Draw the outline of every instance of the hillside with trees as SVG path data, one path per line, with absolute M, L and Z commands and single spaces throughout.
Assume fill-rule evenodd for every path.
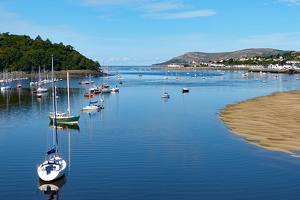
M 54 54 L 54 70 L 60 71 L 61 70 L 77 70 L 84 69 L 99 70 L 100 65 L 96 60 L 96 62 L 83 56 L 70 45 L 65 45 L 62 43 L 53 43 L 48 39 L 44 40 L 39 36 L 32 40 L 29 36 L 23 35 L 24 36 L 11 34 L 7 33 L 0 33 L 0 69 L 1 71 L 6 69 L 16 71 L 20 70 L 25 71 L 29 71 L 33 68 L 34 71 L 38 70 L 39 67 L 45 67 L 46 71 L 51 69 L 51 55 Z

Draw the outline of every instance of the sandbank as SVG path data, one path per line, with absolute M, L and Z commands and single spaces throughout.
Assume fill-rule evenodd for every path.
M 243 140 L 249 143 L 269 150 L 285 152 L 297 157 L 300 157 L 300 153 L 294 151 L 300 151 L 300 91 L 296 90 L 297 91 L 279 92 L 270 95 L 256 98 L 240 102 L 236 104 L 228 105 L 224 110 L 220 112 L 220 118 L 229 128 L 230 126 L 230 132 L 245 138 Z

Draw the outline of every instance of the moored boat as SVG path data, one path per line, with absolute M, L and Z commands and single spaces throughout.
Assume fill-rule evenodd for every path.
M 58 143 L 58 139 L 56 123 L 57 121 L 55 116 L 57 112 L 56 107 L 56 96 L 55 98 L 56 90 L 56 86 L 55 88 L 52 81 L 52 85 L 54 89 L 53 100 L 53 111 L 54 115 L 53 119 L 53 124 L 55 127 L 55 129 L 53 129 L 53 148 L 46 152 L 45 160 L 40 164 L 37 167 L 37 173 L 41 180 L 46 181 L 52 181 L 58 179 L 64 175 L 67 167 L 67 164 L 65 160 L 61 158 L 58 151 L 59 147 Z M 52 80 L 53 78 L 53 54 L 52 56 Z
M 189 88 L 184 87 L 182 90 L 182 93 L 186 93 L 189 92 Z
M 169 94 L 165 92 L 161 97 L 161 98 L 165 99 L 170 98 L 170 95 Z
M 62 124 L 66 124 L 77 125 L 77 124 L 79 120 L 80 116 L 71 116 L 70 112 L 70 108 L 69 91 L 69 74 L 67 71 L 67 79 L 68 97 L 68 111 L 69 115 L 68 115 L 64 112 L 57 111 L 54 113 L 50 113 L 51 115 L 49 117 L 51 122 L 52 122 L 53 124 L 54 118 L 57 124 L 61 123 Z M 56 89 L 54 92 L 54 96 L 56 93 Z M 56 101 L 56 98 L 55 99 Z
M 83 110 L 95 110 L 104 109 L 104 107 L 100 105 L 101 104 L 97 102 L 99 101 L 92 102 L 90 101 L 88 106 L 83 106 Z

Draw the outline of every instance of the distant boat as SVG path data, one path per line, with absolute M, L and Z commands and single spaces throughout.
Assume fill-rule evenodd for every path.
M 186 93 L 189 92 L 189 88 L 184 87 L 182 90 L 182 93 Z
M 89 101 L 89 104 L 88 106 L 83 106 L 82 109 L 83 107 L 82 111 L 85 110 L 97 110 L 105 108 L 101 106 L 99 102 L 98 104 L 98 101 L 93 101 L 95 102 Z M 90 97 L 91 99 L 93 96 L 91 97 L 92 94 L 91 95 L 91 91 L 89 87 L 89 94 L 88 94 L 89 96 L 88 97 L 90 101 Z
M 111 88 L 111 92 L 115 93 L 118 92 L 119 92 L 119 88 L 116 86 L 115 88 Z
M 48 89 L 43 87 L 43 86 L 40 85 L 37 89 L 36 91 L 37 93 L 41 93 L 48 92 Z
M 85 92 L 84 97 L 89 98 L 94 98 L 94 95 L 89 92 L 90 93 L 86 93 Z
M 19 76 L 19 84 L 17 84 L 17 88 L 21 88 L 22 87 L 21 83 L 20 70 L 18 74 Z
M 86 110 L 84 111 L 89 110 L 95 110 L 104 109 L 104 107 L 100 105 L 101 104 L 97 102 L 99 101 L 92 102 L 90 101 L 88 106 L 83 106 L 83 110 Z
M 169 94 L 165 92 L 161 97 L 161 98 L 166 99 L 166 98 L 170 98 L 170 95 Z
M 111 91 L 110 86 L 105 83 L 106 84 L 101 85 L 100 87 L 101 93 L 110 93 Z
M 1 91 L 10 90 L 11 90 L 11 86 L 7 85 L 8 86 L 3 86 L 1 87 Z
M 101 93 L 101 92 L 100 88 L 94 85 L 93 87 L 89 89 L 89 93 L 92 94 L 97 94 Z

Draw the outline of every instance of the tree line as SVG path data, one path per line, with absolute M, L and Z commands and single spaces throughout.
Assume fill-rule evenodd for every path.
M 0 70 L 11 70 L 16 71 L 20 70 L 28 72 L 32 70 L 37 71 L 39 67 L 45 68 L 47 70 L 51 70 L 52 63 L 51 59 L 51 55 L 54 54 L 54 70 L 60 71 L 61 70 L 74 70 L 87 69 L 98 70 L 100 66 L 98 62 L 87 58 L 74 49 L 71 45 L 64 45 L 62 42 L 58 44 L 56 43 L 53 44 L 49 39 L 44 40 L 38 35 L 35 39 L 31 39 L 28 35 L 17 35 L 9 34 L 9 32 L 5 33 L 0 33 Z

